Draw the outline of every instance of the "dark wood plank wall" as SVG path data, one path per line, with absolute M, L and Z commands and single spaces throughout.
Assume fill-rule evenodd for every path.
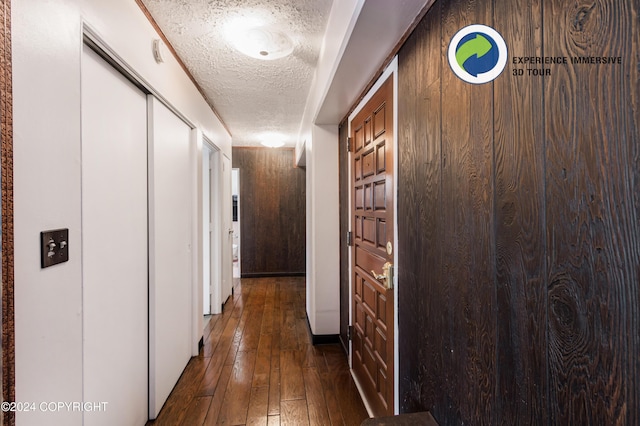
M 240 195 L 239 199 L 241 236 L 240 251 L 242 277 L 299 275 L 305 272 L 306 195 L 304 170 L 294 166 L 294 149 L 248 148 L 234 147 L 232 161 L 233 167 L 239 169 L 240 181 Z
M 399 250 L 399 354 L 400 406 L 402 412 L 430 410 L 441 425 L 488 424 L 640 424 L 640 165 L 639 2 L 635 0 L 597 0 L 577 2 L 565 0 L 438 0 L 399 52 L 398 130 L 399 134 L 398 228 Z M 512 76 L 513 63 L 492 83 L 471 86 L 452 74 L 445 55 L 450 39 L 461 27 L 477 23 L 493 26 L 504 36 L 511 56 L 622 56 L 622 65 L 551 65 L 548 77 Z
M 497 312 L 497 395 L 497 408 L 502 424 L 545 424 L 548 417 L 547 378 L 546 287 L 545 238 L 544 159 L 542 78 L 513 77 L 508 66 L 503 77 L 495 80 L 494 87 L 495 212 Z M 493 24 L 509 42 L 509 52 L 530 52 L 535 55 L 542 55 L 542 0 L 514 0 L 497 4 Z
M 441 180 L 443 196 L 440 201 L 441 212 L 449 212 L 442 217 L 442 238 L 449 243 L 443 245 L 442 270 L 443 283 L 453 297 L 448 300 L 451 337 L 445 360 L 445 370 L 453 373 L 446 382 L 450 388 L 451 404 L 458 409 L 454 420 L 459 424 L 470 418 L 473 424 L 479 424 L 480 419 L 488 423 L 493 423 L 495 396 L 495 316 L 496 300 L 492 263 L 488 261 L 493 255 L 493 226 L 492 205 L 493 201 L 492 154 L 492 85 L 469 85 L 447 70 L 441 75 L 441 88 L 447 99 L 442 104 L 441 141 L 443 162 Z M 450 40 L 458 30 L 469 22 L 488 22 L 491 18 L 491 3 L 473 2 L 466 0 L 456 0 L 442 4 L 442 40 Z
M 547 204 L 548 281 L 550 401 L 552 422 L 584 424 L 597 419 L 607 420 L 601 424 L 639 424 L 640 371 L 638 365 L 640 350 L 638 339 L 639 324 L 638 287 L 640 280 L 640 212 L 638 205 L 640 194 L 639 131 L 640 100 L 638 96 L 638 45 L 640 38 L 638 30 L 639 2 L 603 0 L 565 4 L 557 0 L 544 5 L 544 46 L 551 52 L 568 56 L 604 55 L 625 57 L 623 66 L 604 66 L 576 65 L 560 69 L 553 78 L 545 79 L 544 92 L 545 99 L 546 179 L 547 199 L 557 201 Z

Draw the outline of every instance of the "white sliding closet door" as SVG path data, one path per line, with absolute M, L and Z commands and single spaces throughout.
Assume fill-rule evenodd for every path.
M 148 273 L 147 227 L 147 96 L 85 45 L 82 58 L 82 268 L 83 290 L 83 367 L 84 385 L 83 398 L 85 402 L 107 402 L 103 410 L 83 412 L 84 425 L 143 425 L 147 422 L 148 390 Z
M 161 408 L 191 357 L 191 344 L 193 313 L 192 298 L 193 294 L 191 257 L 192 177 L 190 152 L 191 128 L 154 97 L 148 96 L 149 122 L 149 155 L 150 287 L 149 307 L 150 311 L 150 377 L 149 388 L 150 392 L 149 411 L 150 418 L 156 418 Z

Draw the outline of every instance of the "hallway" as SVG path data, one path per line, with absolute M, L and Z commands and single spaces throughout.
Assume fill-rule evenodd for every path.
M 240 425 L 358 425 L 368 416 L 348 369 L 347 359 L 339 344 L 312 346 L 305 314 L 305 278 L 258 278 L 235 280 L 234 295 L 226 304 L 222 314 L 212 317 L 204 332 L 205 340 L 199 357 L 192 358 L 156 420 L 147 425 L 212 425 L 217 424 Z

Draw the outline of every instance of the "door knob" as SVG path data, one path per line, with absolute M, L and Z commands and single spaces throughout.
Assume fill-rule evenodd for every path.
M 382 271 L 384 272 L 381 274 L 377 274 L 373 269 L 371 272 L 373 276 L 376 280 L 385 282 L 385 288 L 389 289 L 393 288 L 393 266 L 390 262 L 386 262 L 383 266 Z

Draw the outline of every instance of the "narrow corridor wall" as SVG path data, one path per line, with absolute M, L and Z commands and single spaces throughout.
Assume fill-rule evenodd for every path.
M 12 2 L 11 9 L 13 68 L 13 98 L 15 257 L 15 401 L 83 401 L 82 359 L 81 164 L 81 55 L 83 44 L 83 26 L 88 26 L 133 69 L 222 150 L 231 155 L 231 138 L 177 61 L 170 57 L 161 66 L 153 60 L 152 46 L 157 34 L 134 0 L 31 0 Z M 58 228 L 69 228 L 69 261 L 44 270 L 40 268 L 39 231 Z M 55 423 L 69 425 L 82 425 L 82 412 L 64 412 L 50 413 L 16 413 L 17 424 L 23 426 Z
M 398 195 L 399 259 L 398 263 L 400 403 L 401 412 L 430 410 L 440 425 L 479 424 L 638 424 L 640 420 L 640 292 L 640 113 L 638 0 L 605 0 L 585 3 L 556 0 L 437 1 L 399 52 L 399 191 Z M 503 73 L 492 82 L 480 85 L 467 84 L 451 72 L 446 48 L 457 31 L 470 24 L 486 24 L 499 31 L 507 44 L 509 61 Z M 567 63 L 523 65 L 518 57 L 567 57 Z M 601 57 L 621 58 L 619 63 L 602 64 Z
M 294 149 L 251 148 L 233 147 L 233 167 L 239 169 L 240 183 L 239 211 L 240 227 L 241 273 L 243 277 L 260 276 L 270 276 L 303 275 L 305 271 L 305 170 L 294 166 Z

